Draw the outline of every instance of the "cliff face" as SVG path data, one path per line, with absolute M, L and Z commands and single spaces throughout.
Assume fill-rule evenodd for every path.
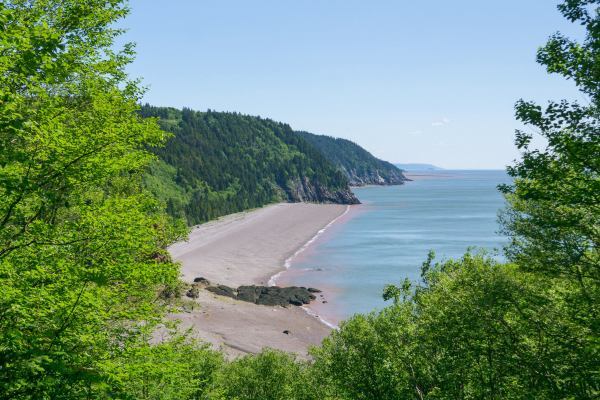
M 361 186 L 370 184 L 379 185 L 397 185 L 405 183 L 408 179 L 403 175 L 402 170 L 390 163 L 379 159 L 357 144 L 348 140 L 322 135 L 317 135 L 307 132 L 296 132 L 297 134 L 310 143 L 316 148 L 346 176 L 351 186 Z
M 351 186 L 378 185 L 400 185 L 408 180 L 399 169 L 385 169 L 381 170 L 377 169 L 365 171 L 347 170 L 345 168 L 341 168 L 347 177 Z
M 302 177 L 290 181 L 287 186 L 286 193 L 289 201 L 294 202 L 313 202 L 317 203 L 352 204 L 359 204 L 360 202 L 348 187 L 339 189 L 332 189 L 317 182 L 312 181 L 306 177 Z

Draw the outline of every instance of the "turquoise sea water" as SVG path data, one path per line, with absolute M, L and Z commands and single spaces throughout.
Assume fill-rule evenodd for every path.
M 436 259 L 459 257 L 471 246 L 483 247 L 489 250 L 501 249 L 506 240 L 498 232 L 497 215 L 499 210 L 504 207 L 504 200 L 496 188 L 498 184 L 510 181 L 504 171 L 444 171 L 413 172 L 409 176 L 413 181 L 400 186 L 358 188 L 354 190 L 363 205 L 353 209 L 304 252 L 292 260 L 289 271 L 283 280 L 289 284 L 320 287 L 325 289 L 325 295 L 313 308 L 319 314 L 332 322 L 338 322 L 356 312 L 368 312 L 384 305 L 381 295 L 384 285 L 401 281 L 406 277 L 413 280 L 419 280 L 420 266 L 430 249 L 436 252 Z

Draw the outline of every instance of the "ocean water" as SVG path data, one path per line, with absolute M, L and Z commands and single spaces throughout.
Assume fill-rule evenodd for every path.
M 382 291 L 385 284 L 401 282 L 406 277 L 412 280 L 418 280 L 420 276 L 420 267 L 430 249 L 435 251 L 437 260 L 460 257 L 471 247 L 485 248 L 490 251 L 499 250 L 497 257 L 502 258 L 501 249 L 507 239 L 500 235 L 497 220 L 498 211 L 504 207 L 504 200 L 497 189 L 497 184 L 511 182 L 505 171 L 443 171 L 412 172 L 407 176 L 414 180 L 400 186 L 379 187 L 375 186 L 359 188 L 353 190 L 363 204 L 351 210 L 304 251 L 291 260 L 289 270 L 282 278 L 282 283 L 315 287 L 324 289 L 323 297 L 311 306 L 314 312 L 330 322 L 336 323 L 355 313 L 365 313 L 384 306 Z

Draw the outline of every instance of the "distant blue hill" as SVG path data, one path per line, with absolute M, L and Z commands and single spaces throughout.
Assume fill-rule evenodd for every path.
M 396 163 L 394 165 L 401 169 L 405 171 L 417 171 L 438 170 L 443 170 L 443 168 L 435 166 L 436 165 L 421 163 Z

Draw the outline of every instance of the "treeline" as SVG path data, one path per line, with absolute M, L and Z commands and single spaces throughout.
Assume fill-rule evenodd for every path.
M 185 218 L 189 224 L 195 224 L 227 214 L 261 206 L 278 201 L 301 201 L 350 203 L 357 202 L 348 187 L 348 180 L 323 155 L 307 142 L 294 133 L 288 125 L 261 118 L 232 113 L 216 112 L 197 112 L 186 108 L 182 110 L 144 105 L 141 109 L 142 117 L 158 117 L 161 128 L 173 134 L 164 147 L 152 150 L 161 158 L 151 166 L 149 175 L 145 179 L 147 187 L 160 199 L 166 203 L 168 212 L 172 215 Z
M 360 186 L 369 184 L 382 185 L 395 185 L 404 183 L 407 179 L 399 168 L 389 162 L 378 159 L 366 150 L 357 144 L 347 139 L 337 138 L 325 135 L 318 135 L 307 132 L 299 131 L 296 133 L 313 145 L 331 162 L 344 172 L 353 186 Z
M 545 107 L 521 100 L 516 107 L 517 119 L 547 140 L 547 148 L 531 148 L 532 133 L 518 131 L 515 142 L 523 157 L 508 170 L 515 184 L 500 188 L 508 199 L 501 226 L 512 241 L 506 251 L 508 263 L 499 263 L 482 254 L 468 254 L 458 260 L 436 263 L 431 255 L 422 265 L 422 280 L 387 286 L 382 295 L 393 303 L 381 311 L 348 319 L 319 346 L 313 349 L 311 361 L 298 361 L 289 355 L 269 350 L 228 362 L 220 353 L 181 335 L 163 319 L 166 312 L 179 306 L 178 269 L 164 248 L 186 232 L 164 213 L 163 204 L 148 194 L 141 181 L 153 159 L 148 150 L 165 142 L 166 136 L 152 120 L 139 117 L 137 104 L 141 95 L 134 82 L 126 82 L 123 71 L 131 56 L 130 47 L 116 54 L 112 43 L 120 31 L 110 28 L 127 13 L 120 1 L 6 1 L 0 4 L 0 209 L 0 397 L 8 399 L 505 399 L 596 399 L 600 394 L 600 258 L 599 254 L 600 200 L 600 80 L 597 51 L 600 46 L 599 1 L 569 0 L 558 6 L 566 18 L 586 28 L 586 40 L 578 44 L 556 33 L 538 52 L 538 61 L 550 71 L 574 80 L 587 103 L 551 102 Z M 157 329 L 170 330 L 169 339 L 156 344 L 152 339 Z

